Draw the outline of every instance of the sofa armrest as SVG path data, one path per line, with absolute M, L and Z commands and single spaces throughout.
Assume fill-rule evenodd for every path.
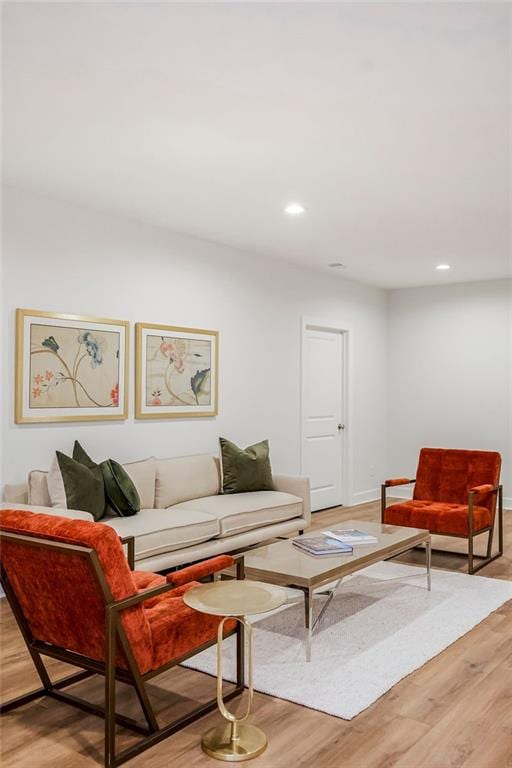
M 16 506 L 26 504 L 28 503 L 28 484 L 26 483 L 12 484 L 6 484 L 4 487 L 4 494 L 3 492 L 4 501 Z
M 311 520 L 311 502 L 310 481 L 308 477 L 302 476 L 296 476 L 280 474 L 273 474 L 274 490 L 287 493 L 300 497 L 303 502 L 303 516 L 306 523 L 304 527 L 309 527 Z
M 82 520 L 94 522 L 93 516 L 89 513 L 84 511 L 62 508 L 41 506 L 29 504 L 21 504 L 10 502 L 2 502 L 0 505 L 0 509 L 11 509 L 25 511 L 30 511 L 36 513 L 41 513 L 60 516 L 72 519 Z
M 394 478 L 385 480 L 384 485 L 386 487 L 391 487 L 409 484 L 414 483 L 416 479 L 411 479 L 403 477 L 398 478 Z

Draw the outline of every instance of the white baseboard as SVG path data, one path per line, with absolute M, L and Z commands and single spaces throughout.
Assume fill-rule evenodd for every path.
M 357 492 L 352 494 L 351 500 L 349 506 L 354 506 L 362 504 L 371 502 L 380 499 L 380 488 L 374 488 L 365 491 Z

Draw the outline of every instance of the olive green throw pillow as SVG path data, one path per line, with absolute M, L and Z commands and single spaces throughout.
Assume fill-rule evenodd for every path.
M 139 495 L 133 482 L 123 467 L 117 462 L 111 459 L 104 461 L 100 465 L 103 475 L 106 496 L 111 507 L 117 514 L 123 517 L 134 515 L 140 511 L 140 500 Z
M 48 474 L 48 488 L 53 507 L 81 510 L 90 513 L 96 521 L 102 518 L 105 512 L 106 504 L 103 475 L 100 466 L 93 462 L 77 441 L 75 441 L 72 458 L 57 450 Z
M 227 494 L 263 490 L 274 490 L 271 467 L 269 456 L 269 448 L 268 439 L 243 449 L 226 439 L 219 437 L 221 455 L 223 492 Z

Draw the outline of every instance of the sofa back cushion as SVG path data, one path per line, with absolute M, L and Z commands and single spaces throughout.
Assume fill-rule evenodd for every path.
M 414 499 L 449 503 L 468 504 L 468 492 L 471 488 L 485 484 L 497 485 L 499 481 L 501 462 L 500 453 L 485 451 L 430 448 L 423 448 L 420 452 L 414 495 Z M 493 512 L 495 507 L 496 494 L 487 494 L 479 497 L 477 502 L 479 506 L 484 506 Z
M 33 470 L 29 473 L 28 480 L 28 503 L 40 506 L 52 507 L 51 499 L 49 494 L 47 478 L 49 472 L 40 470 Z
M 155 508 L 155 490 L 156 460 L 153 456 L 147 459 L 122 465 L 134 484 L 139 496 L 141 508 Z M 49 495 L 47 478 L 48 472 L 33 469 L 29 474 L 28 481 L 28 503 L 42 507 L 51 507 L 52 503 Z M 14 502 L 14 498 L 5 496 Z
M 154 508 L 155 504 L 155 488 L 156 466 L 156 460 L 153 456 L 145 460 L 124 464 L 122 466 L 134 484 L 140 500 L 140 508 L 149 509 Z
M 182 502 L 198 498 L 215 495 L 220 492 L 220 480 L 218 463 L 213 456 L 206 454 L 199 454 L 190 456 L 162 459 L 158 459 L 156 463 L 156 483 L 155 508 L 166 508 Z

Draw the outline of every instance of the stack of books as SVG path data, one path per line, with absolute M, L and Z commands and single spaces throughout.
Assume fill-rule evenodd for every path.
M 377 537 L 369 533 L 353 529 L 338 529 L 340 530 L 324 531 L 324 535 L 341 543 L 353 546 L 367 546 L 378 543 Z
M 325 556 L 346 555 L 351 554 L 353 550 L 351 545 L 338 541 L 326 534 L 320 536 L 312 537 L 306 537 L 302 536 L 293 540 L 293 545 L 305 552 L 311 555 L 318 556 Z

